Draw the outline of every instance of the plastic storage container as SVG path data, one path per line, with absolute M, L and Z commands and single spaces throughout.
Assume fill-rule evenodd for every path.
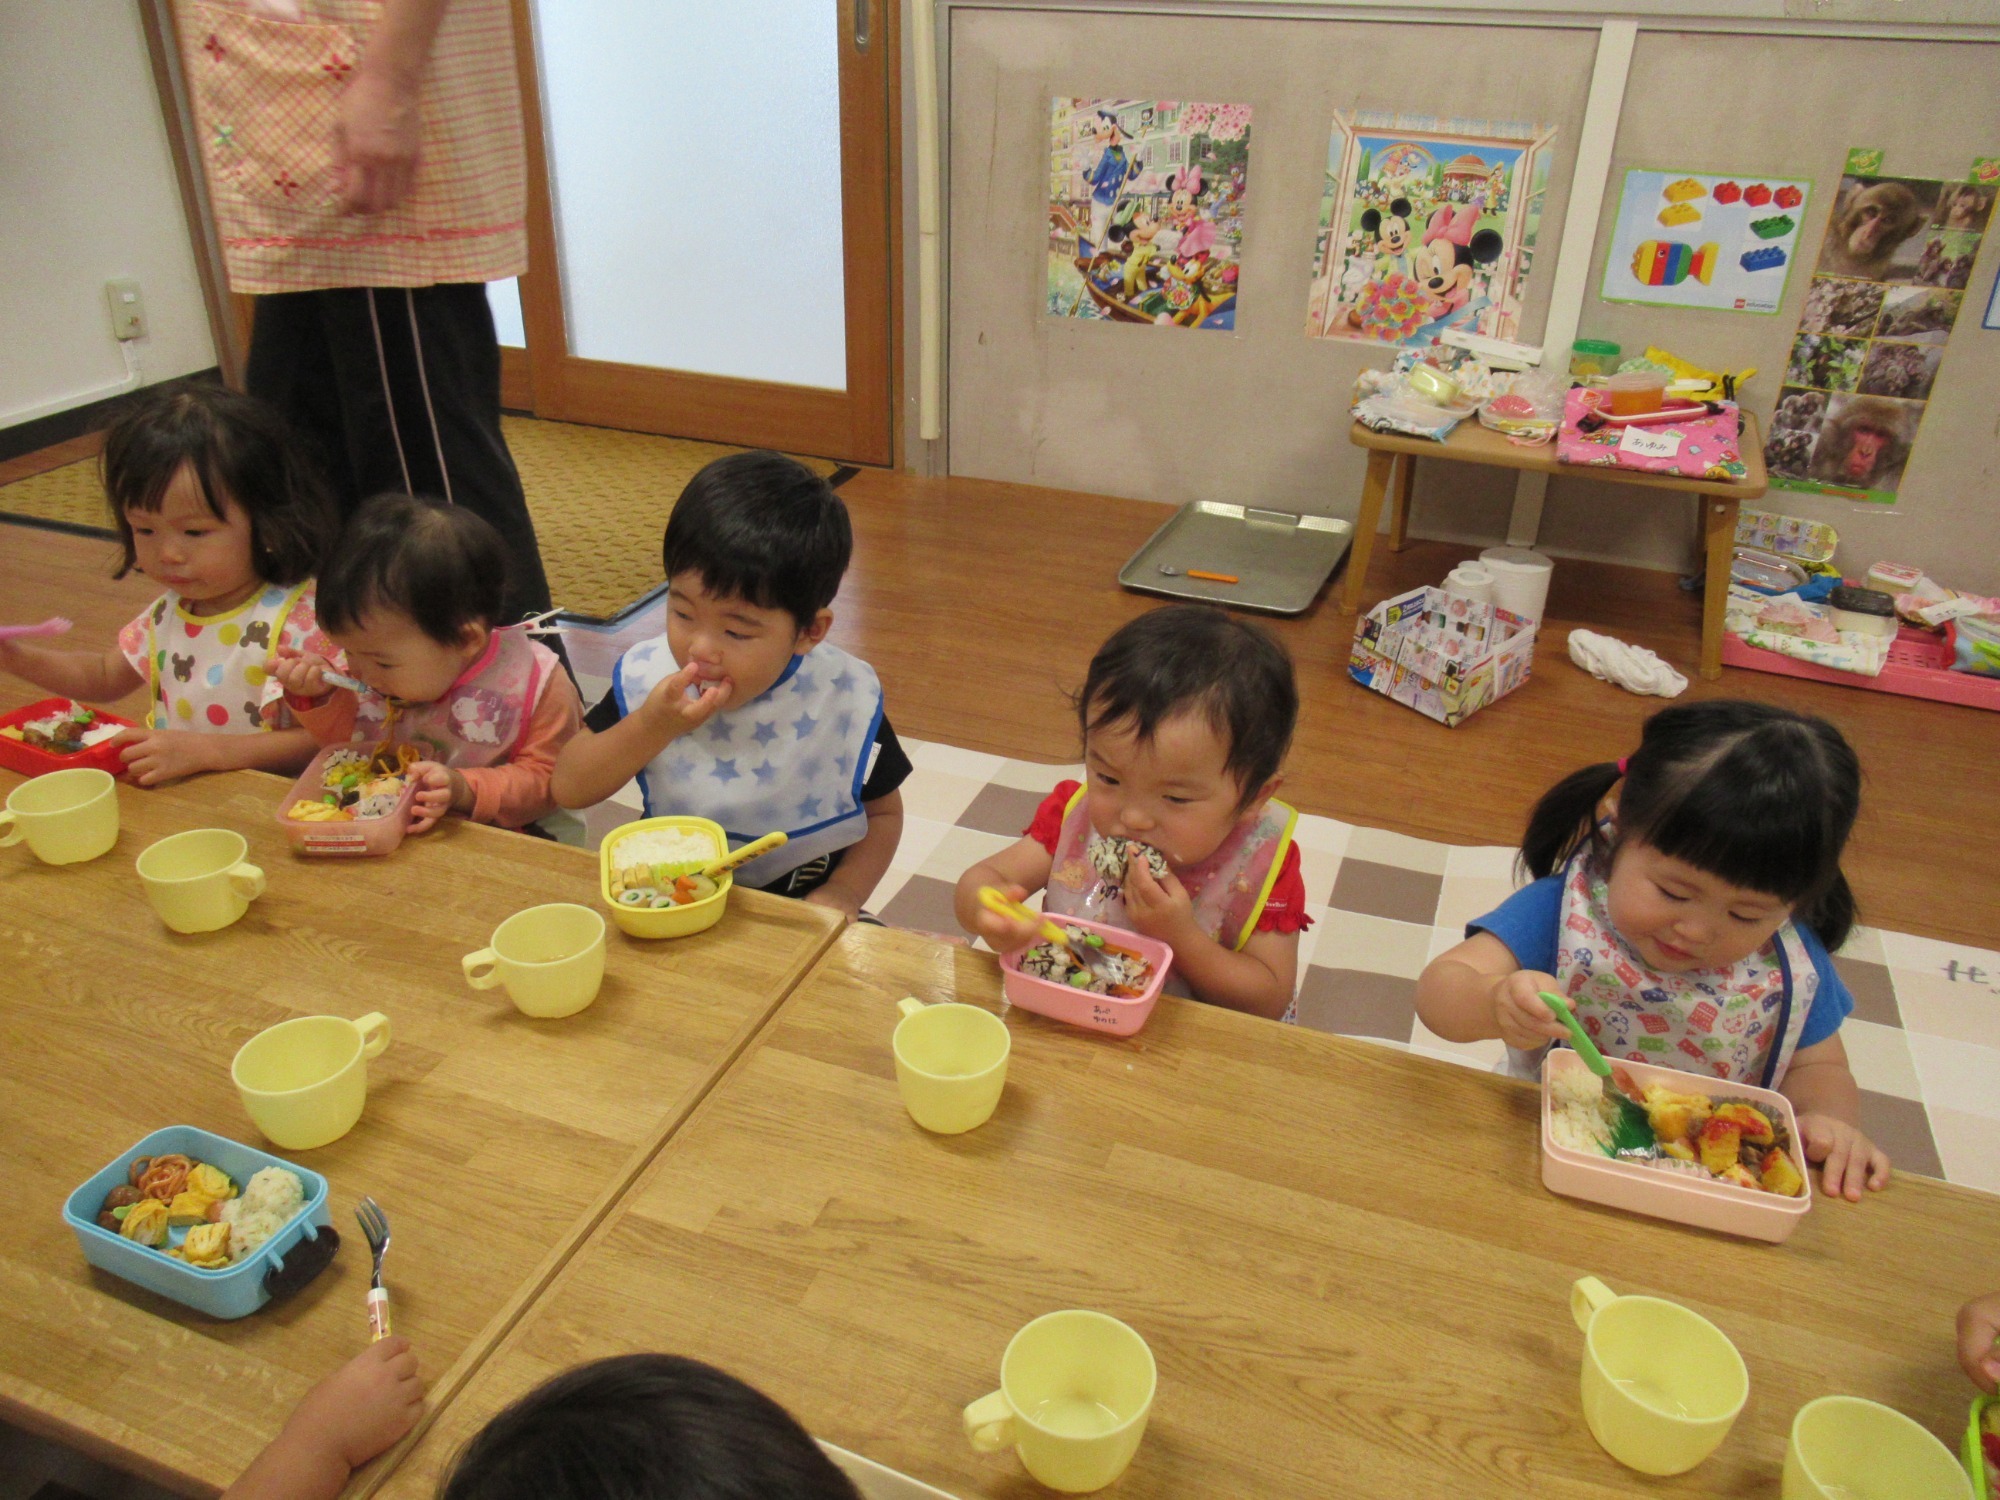
M 1665 403 L 1667 376 L 1655 371 L 1635 371 L 1608 376 L 1604 383 L 1609 396 L 1609 411 L 1612 416 L 1634 416 L 1660 411 Z
M 719 877 L 716 893 L 680 907 L 654 908 L 623 906 L 611 894 L 612 877 L 619 865 L 616 853 L 619 844 L 631 835 L 653 831 L 700 832 L 712 839 L 717 858 L 727 849 L 727 835 L 714 820 L 680 814 L 639 820 L 614 830 L 603 842 L 600 852 L 601 897 L 610 910 L 615 924 L 624 932 L 646 940 L 686 936 L 708 929 L 721 919 L 733 884 L 733 875 L 726 873 Z
M 63 1217 L 75 1233 L 86 1260 L 95 1267 L 216 1318 L 231 1320 L 252 1314 L 274 1297 L 266 1279 L 284 1267 L 286 1254 L 303 1241 L 317 1238 L 331 1223 L 326 1179 L 309 1169 L 195 1127 L 182 1125 L 154 1131 L 75 1190 L 64 1204 Z M 128 1166 L 135 1157 L 179 1153 L 216 1166 L 242 1186 L 256 1172 L 268 1166 L 280 1166 L 298 1175 L 305 1194 L 302 1209 L 252 1255 L 222 1270 L 197 1269 L 102 1228 L 95 1222 L 106 1193 L 128 1180 Z M 177 1244 L 186 1231 L 173 1229 L 170 1240 Z
M 1152 965 L 1150 981 L 1142 994 L 1129 999 L 1099 994 L 1021 973 L 1019 952 L 1001 955 L 1003 993 L 1011 1005 L 1075 1025 L 1122 1035 L 1135 1034 L 1146 1024 L 1160 995 L 1173 960 L 1173 949 L 1163 942 L 1123 929 L 1066 916 L 1052 917 L 1059 925 L 1102 935 L 1109 944 L 1137 953 Z
M 50 771 L 83 767 L 102 769 L 115 776 L 122 776 L 125 770 L 120 747 L 107 743 L 93 745 L 71 754 L 60 754 L 37 748 L 11 736 L 0 734 L 0 765 L 27 776 L 36 776 Z M 1 715 L 0 728 L 13 727 L 66 711 L 75 700 L 54 696 Z M 98 722 L 123 728 L 135 727 L 130 721 L 101 710 L 94 710 Z
M 339 822 L 304 822 L 286 817 L 287 810 L 300 800 L 318 801 L 324 793 L 323 776 L 325 765 L 337 753 L 358 748 L 356 744 L 329 746 L 319 753 L 285 795 L 277 808 L 276 819 L 294 848 L 306 855 L 359 857 L 385 855 L 397 849 L 412 822 L 415 784 L 407 784 L 394 810 L 380 817 Z
M 1609 375 L 1616 369 L 1622 350 L 1618 343 L 1602 340 L 1578 339 L 1572 345 L 1568 372 L 1573 379 L 1584 380 Z
M 1805 1191 L 1795 1199 L 1754 1191 L 1727 1183 L 1620 1161 L 1599 1154 L 1577 1152 L 1557 1145 L 1553 1137 L 1550 1083 L 1562 1072 L 1587 1071 L 1581 1058 L 1567 1047 L 1555 1047 L 1545 1057 L 1542 1074 L 1542 1179 L 1551 1192 L 1692 1226 L 1775 1243 L 1787 1239 L 1812 1208 L 1811 1168 L 1799 1153 L 1797 1120 L 1789 1102 L 1779 1093 L 1670 1068 L 1614 1060 L 1614 1065 L 1628 1070 L 1639 1086 L 1658 1080 L 1681 1092 L 1747 1100 L 1780 1123 L 1799 1169 L 1806 1177 Z

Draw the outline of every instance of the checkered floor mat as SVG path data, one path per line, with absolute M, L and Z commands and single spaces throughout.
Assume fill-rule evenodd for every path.
M 1498 1062 L 1500 1043 L 1454 1044 L 1430 1034 L 1414 1014 L 1415 981 L 1429 959 L 1460 940 L 1465 922 L 1490 910 L 1514 889 L 1512 849 L 1447 845 L 1303 814 L 1296 831 L 1314 927 L 1301 938 L 1298 1022 L 1486 1070 Z M 2000 954 L 1892 932 L 1861 929 L 1835 959 L 1858 1005 L 1841 1032 L 1862 1090 L 1863 1126 L 1901 1168 L 2000 1193 Z M 1081 776 L 1081 767 L 1047 765 L 905 739 L 916 772 L 904 786 L 905 830 L 892 867 L 875 894 L 870 908 L 891 926 L 954 934 L 953 886 L 966 867 L 1017 839 L 1056 780 Z M 612 642 L 567 633 L 587 704 L 603 692 Z M 564 835 L 594 846 L 610 829 L 638 815 L 637 789 L 629 786 Z

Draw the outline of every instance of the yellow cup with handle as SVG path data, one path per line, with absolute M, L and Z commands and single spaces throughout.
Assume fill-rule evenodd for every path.
M 0 811 L 0 848 L 24 841 L 42 862 L 54 865 L 80 863 L 99 857 L 115 844 L 119 829 L 119 808 L 114 777 L 100 768 L 80 767 L 46 773 L 17 786 L 7 797 L 4 811 Z
M 263 869 L 247 862 L 248 844 L 241 834 L 221 829 L 197 829 L 173 835 L 149 846 L 137 859 L 137 870 L 151 905 L 167 926 L 178 933 L 194 934 L 218 930 L 236 922 L 267 886 Z
M 892 1044 L 899 1087 L 908 1112 L 921 1127 L 934 1133 L 959 1134 L 980 1126 L 991 1117 L 1003 1092 L 1012 1037 L 998 1016 L 975 1006 L 953 1003 L 926 1005 L 910 996 L 898 1002 L 902 1016 L 893 1033 Z
M 371 1013 L 354 1020 L 333 1016 L 300 1017 L 266 1029 L 241 1047 L 232 1062 L 232 1076 L 250 1118 L 271 1143 L 288 1150 L 308 1150 L 331 1143 L 352 1130 L 364 1109 L 367 1091 L 366 1061 L 381 1054 L 390 1041 L 390 1023 L 383 1014 Z
M 484 990 L 504 985 L 517 1008 L 533 1018 L 561 1018 L 585 1009 L 599 992 L 605 965 L 606 943 L 604 918 L 597 911 L 577 904 L 557 903 L 529 908 L 505 920 L 495 931 L 488 947 L 463 957 L 462 969 L 472 987 Z
M 1599 1278 L 1586 1276 L 1572 1284 L 1571 1314 L 1587 1339 L 1582 1366 L 1582 1405 L 1592 1435 L 1616 1460 L 1644 1474 L 1667 1475 L 1683 1473 L 1705 1460 L 1726 1437 L 1748 1396 L 1748 1371 L 1736 1347 L 1714 1324 L 1680 1304 L 1652 1297 L 1616 1295 Z
M 1816 1399 L 1800 1408 L 1791 1427 L 1782 1478 L 1781 1500 L 1863 1500 L 1867 1497 L 1893 1497 L 1897 1500 L 1975 1500 L 1968 1472 L 1944 1444 L 1915 1421 L 1894 1409 L 1857 1397 L 1836 1395 Z
M 1121 1321 L 1094 1310 L 1066 1310 L 1046 1314 L 1026 1324 L 1011 1340 L 1001 1362 L 1001 1389 L 966 1406 L 962 1417 L 968 1438 L 977 1452 L 994 1452 L 1013 1446 L 1030 1475 L 1047 1487 L 1067 1493 L 1084 1493 L 1108 1486 L 1126 1470 L 1143 1437 L 1158 1381 L 1155 1360 L 1143 1337 Z

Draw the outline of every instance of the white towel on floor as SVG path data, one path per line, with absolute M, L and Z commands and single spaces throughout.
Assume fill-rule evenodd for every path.
M 1636 694 L 1675 697 L 1687 688 L 1687 680 L 1652 651 L 1586 630 L 1576 629 L 1568 634 L 1568 651 L 1572 661 L 1598 678 L 1618 685 Z

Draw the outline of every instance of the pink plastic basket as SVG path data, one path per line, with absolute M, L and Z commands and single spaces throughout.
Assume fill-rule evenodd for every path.
M 1801 1197 L 1789 1198 L 1577 1151 L 1557 1145 L 1552 1131 L 1551 1084 L 1562 1073 L 1586 1071 L 1584 1061 L 1573 1051 L 1559 1046 L 1545 1056 L 1542 1078 L 1542 1179 L 1551 1192 L 1692 1226 L 1775 1243 L 1785 1241 L 1812 1208 L 1811 1169 L 1799 1154 L 1797 1121 L 1789 1101 L 1777 1093 L 1698 1074 L 1633 1062 L 1617 1062 L 1641 1085 L 1658 1080 L 1681 1092 L 1746 1099 L 1782 1124 L 1798 1166 L 1808 1181 Z
M 336 752 L 357 748 L 352 744 L 325 747 L 281 799 L 275 819 L 295 849 L 308 856 L 361 857 L 385 855 L 394 851 L 402 841 L 412 820 L 415 785 L 407 785 L 395 809 L 382 817 L 330 823 L 303 822 L 286 817 L 286 810 L 299 800 L 317 801 L 323 793 L 323 774 L 326 763 Z
M 1139 997 L 1123 998 L 1097 994 L 1021 973 L 1018 953 L 1002 954 L 1003 993 L 1011 1005 L 1075 1025 L 1122 1035 L 1134 1035 L 1146 1024 L 1160 995 L 1173 961 L 1173 949 L 1163 942 L 1124 929 L 1064 916 L 1051 917 L 1064 927 L 1101 934 L 1110 944 L 1139 954 L 1152 965 L 1151 981 Z
M 1723 637 L 1722 661 L 1728 665 L 1853 688 L 1932 700 L 2000 712 L 2000 679 L 1950 670 L 1951 651 L 1942 637 L 1907 625 L 1901 627 L 1882 673 L 1872 678 L 1823 666 L 1750 645 L 1731 633 Z

